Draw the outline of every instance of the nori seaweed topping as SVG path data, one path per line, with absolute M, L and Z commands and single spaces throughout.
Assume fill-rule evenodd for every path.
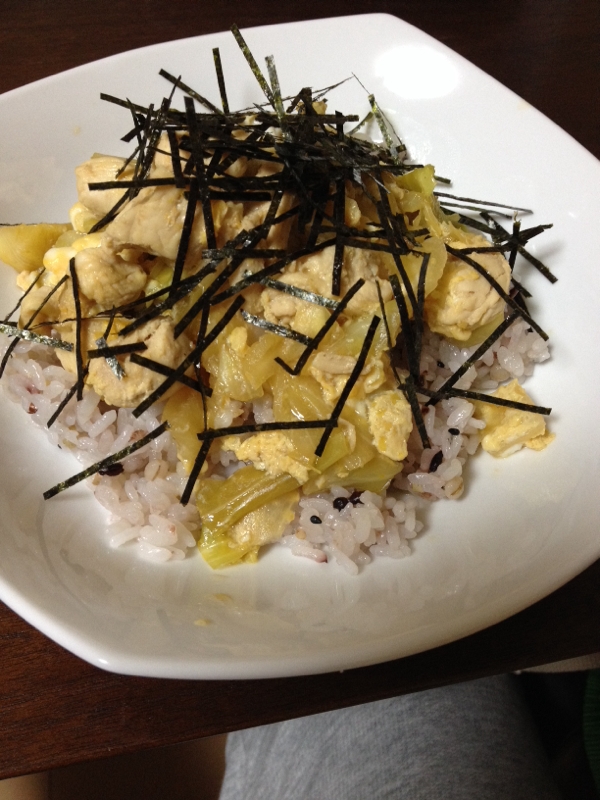
M 300 357 L 294 368 L 289 367 L 279 356 L 273 359 L 290 374 L 294 375 L 298 375 L 306 364 L 310 356 L 325 337 L 339 316 L 344 310 L 352 298 L 360 289 L 364 284 L 364 279 L 359 279 L 348 291 L 338 304 L 329 318 L 324 324 Z
M 442 192 L 434 191 L 434 195 L 439 198 L 439 197 L 457 200 L 462 202 L 478 204 L 476 206 L 491 206 L 497 208 L 509 209 L 515 212 L 527 213 L 528 214 L 533 213 L 532 210 L 490 201 L 485 201 L 467 197 L 462 197 Z
M 433 390 L 422 387 L 418 388 L 418 393 L 430 397 L 428 404 L 436 404 L 439 400 L 452 397 L 459 397 L 514 409 L 528 411 L 542 415 L 547 416 L 551 414 L 552 409 L 550 408 L 508 399 L 497 397 L 481 392 L 469 390 L 463 390 L 452 387 L 446 388 L 444 384 L 439 390 Z
M 75 394 L 78 387 L 77 380 L 68 391 L 63 399 L 59 404 L 47 422 L 46 426 L 49 429 L 58 418 L 68 403 Z M 87 365 L 84 371 L 84 380 L 87 375 L 88 368 Z
M 269 86 L 251 52 L 237 25 L 233 24 L 230 29 L 234 36 L 249 66 L 266 97 L 269 102 L 274 108 L 274 99 L 273 94 Z
M 394 142 L 394 135 L 397 140 L 398 138 L 393 128 L 381 110 L 374 96 L 371 93 L 368 98 L 373 115 L 376 120 L 385 142 L 389 150 L 392 160 L 396 165 L 400 165 L 400 153 L 405 152 L 406 148 L 400 140 L 398 146 Z
M 270 322 L 263 318 L 258 317 L 242 310 L 241 315 L 245 321 L 252 325 L 280 336 L 294 340 L 306 345 L 310 346 L 312 342 L 311 337 L 285 327 Z
M 196 457 L 189 476 L 181 496 L 180 501 L 181 505 L 187 505 L 191 497 L 196 481 L 198 478 L 212 444 L 212 439 L 206 439 L 202 444 Z
M 390 361 L 390 365 L 398 386 L 402 391 L 409 402 L 421 441 L 424 448 L 430 447 L 430 443 L 423 418 L 420 404 L 417 397 L 414 382 L 410 374 L 405 381 L 399 375 L 392 358 L 395 344 L 392 340 L 379 281 L 376 281 L 377 290 L 380 308 L 385 327 L 389 350 Z
M 108 365 L 119 380 L 125 377 L 125 372 L 122 366 L 114 354 L 109 354 L 105 356 Z M 114 308 L 110 314 L 106 329 L 103 335 L 96 340 L 96 344 L 98 348 L 109 348 L 107 340 L 113 325 L 115 317 L 115 312 Z
M 521 306 L 512 298 L 488 272 L 483 266 L 467 255 L 464 255 L 460 249 L 456 249 L 446 244 L 446 250 L 452 255 L 468 264 L 487 280 L 509 307 L 525 320 L 543 339 L 547 341 L 549 337 L 543 330 Z
M 33 313 L 21 330 L 28 330 L 37 316 L 51 298 L 53 294 L 58 291 L 68 279 L 68 276 L 63 276 L 59 282 L 55 285 L 45 297 L 42 302 Z M 0 378 L 1 378 L 12 354 L 18 343 L 18 338 L 26 338 L 23 336 L 12 339 L 0 363 Z
M 76 397 L 79 402 L 83 396 L 84 374 L 84 363 L 82 349 L 82 325 L 81 304 L 77 274 L 75 264 L 75 257 L 70 260 L 69 267 L 69 271 L 71 279 L 75 311 L 75 353 L 76 363 L 77 385 Z
M 415 334 L 406 301 L 397 275 L 393 274 L 389 279 L 400 315 L 402 331 L 403 335 L 402 340 L 405 348 L 409 371 L 410 374 L 417 385 L 420 381 L 420 373 L 419 354 L 416 349 Z
M 457 370 L 446 380 L 436 393 L 436 403 L 438 398 L 437 395 L 441 395 L 453 387 L 475 362 L 484 356 L 494 342 L 498 340 L 517 318 L 522 313 L 517 310 L 507 317 L 504 320 Z M 426 405 L 431 405 L 435 402 L 430 399 Z
M 71 353 L 74 349 L 73 344 L 53 337 L 38 334 L 30 330 L 22 328 L 18 328 L 14 325 L 9 323 L 0 323 L 0 332 L 7 336 L 34 342 L 55 348 L 64 350 Z
M 210 101 L 191 88 L 186 84 L 163 69 L 161 69 L 158 74 L 173 84 L 175 88 L 178 88 L 190 97 L 196 100 L 202 105 L 214 114 L 222 114 L 221 110 Z
M 552 224 L 540 225 L 527 229 L 513 229 L 512 235 L 496 220 L 488 214 L 482 211 L 481 216 L 493 226 L 492 236 L 495 241 L 505 243 L 510 247 L 516 248 L 517 252 L 533 265 L 538 271 L 552 283 L 557 282 L 558 278 L 538 259 L 531 254 L 525 249 L 524 244 L 535 236 L 552 227 Z
M 372 94 L 368 95 L 371 111 L 349 133 L 344 127 L 360 118 L 338 112 L 319 115 L 313 105 L 334 87 L 316 91 L 306 87 L 292 97 L 283 97 L 273 56 L 266 57 L 268 81 L 258 66 L 237 26 L 231 30 L 267 101 L 234 113 L 230 112 L 219 49 L 212 50 L 222 110 L 177 77 L 160 70 L 173 89 L 158 107 L 145 107 L 107 95 L 101 97 L 126 109 L 131 116 L 124 140 L 136 146 L 115 180 L 91 183 L 91 191 L 123 190 L 123 196 L 91 230 L 103 230 L 143 188 L 176 186 L 187 203 L 170 285 L 111 311 L 107 330 L 86 358 L 105 358 L 118 377 L 124 374 L 116 356 L 128 356 L 129 361 L 163 376 L 165 380 L 132 413 L 139 416 L 177 382 L 201 394 L 204 413 L 204 440 L 181 500 L 188 503 L 213 439 L 229 433 L 291 428 L 293 423 L 277 423 L 277 428 L 235 425 L 222 431 L 207 431 L 206 399 L 212 392 L 202 379 L 201 356 L 239 311 L 248 324 L 301 343 L 305 347 L 294 368 L 275 358 L 291 375 L 299 374 L 365 281 L 359 280 L 341 298 L 346 254 L 353 248 L 390 254 L 397 270 L 389 279 L 403 328 L 397 342 L 392 342 L 379 282 L 375 280 L 390 353 L 390 364 L 399 388 L 408 399 L 424 448 L 429 444 L 418 395 L 424 394 L 432 404 L 444 396 L 467 396 L 452 388 L 472 363 L 518 315 L 544 338 L 548 337 L 529 315 L 524 298 L 530 294 L 514 279 L 508 293 L 470 255 L 487 252 L 507 252 L 511 270 L 519 253 L 552 280 L 554 276 L 524 249 L 528 240 L 549 226 L 537 226 L 524 230 L 516 219 L 510 234 L 495 219 L 503 209 L 528 214 L 528 210 L 436 191 L 442 213 L 456 204 L 460 221 L 493 237 L 490 246 L 447 250 L 483 275 L 506 303 L 511 315 L 435 394 L 421 386 L 420 361 L 424 328 L 425 283 L 430 255 L 422 251 L 422 238 L 431 235 L 427 228 L 414 229 L 411 215 L 393 214 L 385 182 L 420 166 L 406 162 L 406 149 Z M 245 290 L 259 285 L 329 309 L 330 315 L 315 337 L 310 337 L 242 310 Z M 121 338 L 162 315 L 174 317 L 176 338 L 193 325 L 197 338 L 186 358 L 171 368 L 140 355 L 144 343 L 108 346 L 107 339 L 116 314 L 127 323 L 117 332 Z M 331 299 L 276 279 L 291 263 L 333 247 Z M 215 224 L 218 200 L 246 204 L 268 203 L 265 221 L 225 242 L 218 240 Z M 329 419 L 302 423 L 301 427 L 324 427 L 315 455 L 320 456 L 368 357 L 380 317 L 373 317 L 357 362 Z M 377 218 L 358 230 L 345 223 L 346 194 L 350 187 L 359 187 L 376 208 Z M 82 311 L 74 259 L 69 268 L 74 296 L 77 381 L 73 389 L 80 400 L 87 371 L 82 350 Z M 193 275 L 189 255 L 199 205 L 202 209 L 206 243 Z M 72 345 L 6 323 L 0 326 L 8 335 L 47 343 L 72 351 Z M 238 177 L 233 167 L 240 159 L 273 165 L 271 169 Z M 378 144 L 354 136 L 371 118 L 378 124 L 384 141 Z M 401 258 L 411 253 L 422 258 L 417 285 L 413 287 Z M 173 178 L 153 177 L 151 170 L 157 152 L 171 161 Z M 285 248 L 270 246 L 271 235 L 287 220 L 291 230 Z M 231 302 L 221 319 L 209 330 L 209 316 L 217 304 Z M 184 111 L 173 108 L 172 101 L 176 88 L 184 93 Z M 408 377 L 402 377 L 393 359 L 399 356 L 408 364 Z M 277 215 L 285 197 L 294 197 L 295 206 Z M 128 180 L 120 180 L 126 166 L 134 173 Z M 477 221 L 461 213 L 472 210 L 479 214 Z M 156 256 L 143 254 L 143 264 Z M 198 112 L 195 102 L 209 111 Z
M 43 493 L 44 500 L 50 499 L 66 489 L 71 487 L 97 473 L 101 470 L 105 470 L 120 462 L 129 455 L 135 452 L 143 447 L 151 441 L 158 437 L 168 429 L 168 423 L 164 422 L 161 425 L 137 441 L 124 448 L 120 451 L 97 462 L 86 469 L 66 480 L 57 484 L 53 487 Z
M 323 420 L 280 421 L 261 423 L 251 423 L 243 425 L 231 426 L 221 429 L 208 429 L 197 434 L 198 439 L 202 441 L 208 439 L 212 440 L 216 438 L 220 438 L 231 435 L 240 435 L 250 433 L 258 433 L 272 431 L 316 429 L 333 427 L 337 427 L 337 418 L 334 422 L 333 413 L 331 418 Z
M 122 345 L 107 345 L 109 344 L 100 345 L 95 349 L 91 349 L 87 351 L 87 355 L 88 359 L 114 357 L 120 355 L 126 355 L 132 353 L 143 351 L 147 349 L 147 345 L 142 342 L 136 342 Z M 102 337 L 105 343 L 107 338 Z
M 307 302 L 322 306 L 333 310 L 337 308 L 339 302 L 314 293 L 291 284 L 268 278 L 259 281 L 263 286 L 277 290 L 303 300 Z
M 40 278 L 46 272 L 45 267 L 42 267 L 35 278 L 24 292 L 20 297 L 14 308 L 4 317 L 3 321 L 7 324 L 10 319 L 16 312 L 21 306 L 23 301 L 28 295 L 35 287 Z
M 230 113 L 222 65 L 219 48 L 213 48 L 213 58 L 215 66 L 221 99 L 222 108 L 225 115 Z
M 144 367 L 168 378 L 175 370 L 151 359 L 146 358 L 136 353 L 132 353 L 130 360 L 131 362 Z M 212 395 L 212 389 L 202 383 L 202 381 L 193 379 L 185 374 L 178 375 L 176 381 L 198 392 L 204 396 L 209 397 Z
M 219 335 L 235 315 L 244 303 L 244 298 L 238 297 L 231 305 L 221 319 L 211 330 L 206 336 L 188 355 L 180 365 L 169 374 L 161 385 L 141 402 L 132 412 L 135 417 L 139 417 L 145 411 L 169 389 L 187 370 L 191 366 L 200 359 L 202 353 Z
M 329 421 L 315 451 L 315 455 L 318 457 L 322 456 L 329 438 L 333 429 L 338 423 L 339 417 L 348 398 L 365 365 L 371 345 L 373 341 L 377 328 L 381 320 L 378 316 L 374 316 L 366 333 L 357 362 L 352 371 L 333 410 Z

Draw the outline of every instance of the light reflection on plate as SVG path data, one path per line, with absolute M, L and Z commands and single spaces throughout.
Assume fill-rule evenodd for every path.
M 425 517 L 426 527 L 407 560 L 374 562 L 353 579 L 334 565 L 317 565 L 273 548 L 259 563 L 212 573 L 197 555 L 182 563 L 155 565 L 135 560 L 127 550 L 110 550 L 103 532 L 104 514 L 81 486 L 43 504 L 41 491 L 78 468 L 68 453 L 54 451 L 19 409 L 2 397 L 0 488 L 0 598 L 40 630 L 81 657 L 109 670 L 140 675 L 193 678 L 243 678 L 280 676 L 351 668 L 407 655 L 467 635 L 524 608 L 570 579 L 600 555 L 596 526 L 600 416 L 587 399 L 600 396 L 597 363 L 599 272 L 593 263 L 600 169 L 593 157 L 533 108 L 439 43 L 391 16 L 371 15 L 248 30 L 244 34 L 257 59 L 274 54 L 284 94 L 306 86 L 323 87 L 355 73 L 377 97 L 416 160 L 434 161 L 438 174 L 453 177 L 455 192 L 535 208 L 534 223 L 554 222 L 554 228 L 530 248 L 560 276 L 555 288 L 521 264 L 522 279 L 534 294 L 533 312 L 553 339 L 553 360 L 539 368 L 527 386 L 536 401 L 554 407 L 551 425 L 558 437 L 548 450 L 497 461 L 483 455 L 470 465 L 468 490 L 461 502 L 432 505 Z M 231 105 L 240 108 L 261 97 L 231 34 L 219 34 L 160 45 L 106 59 L 0 96 L 4 129 L 0 147 L 0 218 L 6 222 L 63 220 L 74 197 L 73 168 L 95 151 L 127 154 L 127 146 L 118 141 L 128 124 L 123 112 L 98 101 L 102 91 L 146 104 L 159 101 L 168 90 L 157 72 L 163 67 L 209 96 L 218 97 L 211 48 L 220 46 Z M 347 112 L 366 112 L 366 92 L 353 80 L 330 95 L 330 107 Z M 441 74 L 419 70 L 412 78 L 405 73 L 424 56 Z M 8 308 L 13 276 L 7 268 L 0 275 Z M 569 169 L 555 170 L 557 153 Z

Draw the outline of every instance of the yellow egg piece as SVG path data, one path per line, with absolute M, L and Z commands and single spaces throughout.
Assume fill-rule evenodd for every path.
M 519 409 L 479 402 L 475 403 L 476 409 L 475 416 L 486 423 L 481 440 L 482 449 L 496 457 L 506 457 L 525 447 L 536 450 L 542 450 L 554 439 L 554 435 L 546 432 L 545 418 L 540 414 Z M 494 397 L 534 405 L 530 397 L 515 379 L 507 385 L 499 387 L 491 396 Z

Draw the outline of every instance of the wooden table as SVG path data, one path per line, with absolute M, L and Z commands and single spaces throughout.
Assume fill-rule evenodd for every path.
M 202 682 L 132 678 L 105 673 L 70 655 L 0 604 L 0 778 L 191 739 L 495 673 L 527 667 L 600 651 L 600 565 L 598 561 L 578 578 L 533 607 L 486 631 L 435 650 L 379 666 L 339 674 L 264 681 Z M 593 153 L 600 157 L 600 50 L 600 6 L 596 0 L 531 0 L 527 3 L 482 3 L 477 0 L 430 0 L 425 4 L 404 0 L 373 0 L 352 6 L 339 0 L 297 0 L 294 4 L 273 0 L 239 0 L 235 3 L 200 4 L 189 0 L 97 0 L 93 4 L 69 0 L 3 0 L 0 21 L 0 92 L 101 57 L 148 44 L 227 29 L 235 21 L 241 27 L 353 13 L 384 12 L 394 14 L 430 33 L 500 80 L 563 127 Z

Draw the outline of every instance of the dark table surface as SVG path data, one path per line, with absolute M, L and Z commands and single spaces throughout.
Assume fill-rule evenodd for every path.
M 599 561 L 553 595 L 496 626 L 444 647 L 378 666 L 319 676 L 257 681 L 176 681 L 128 677 L 102 672 L 63 650 L 0 604 L 0 778 L 186 740 L 505 671 L 520 669 L 600 651 L 600 565 Z M 224 30 L 234 22 L 243 27 L 355 13 L 388 12 L 418 26 L 485 70 L 555 121 L 596 156 L 600 158 L 600 5 L 597 0 L 515 0 L 509 3 L 485 3 L 480 0 L 377 1 L 307 0 L 242 0 L 205 4 L 187 0 L 97 0 L 93 4 L 70 0 L 3 0 L 0 27 L 0 93 L 92 60 L 153 43 Z

